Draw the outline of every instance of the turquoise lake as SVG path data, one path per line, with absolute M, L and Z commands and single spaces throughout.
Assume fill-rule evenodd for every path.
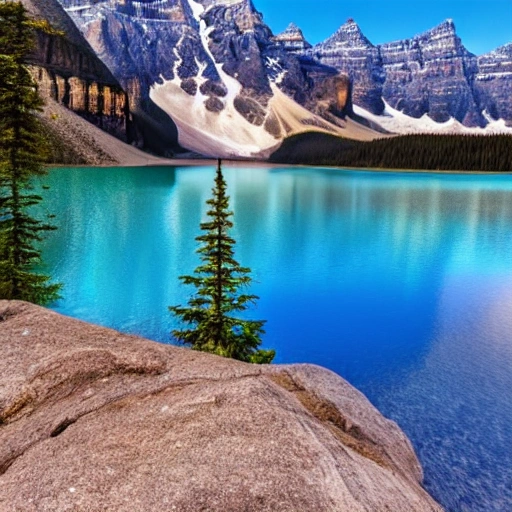
M 296 168 L 241 168 L 224 169 L 234 216 L 237 260 L 252 269 L 252 291 L 261 297 L 247 317 L 267 320 L 263 347 L 277 349 L 276 363 L 306 362 L 320 364 L 340 374 L 365 393 L 384 415 L 395 420 L 411 439 L 425 471 L 425 487 L 450 512 L 512 511 L 512 176 L 373 172 Z M 214 167 L 148 168 L 53 169 L 43 181 L 51 187 L 44 191 L 43 210 L 56 214 L 57 231 L 50 234 L 43 247 L 47 271 L 64 285 L 63 298 L 54 308 L 64 314 L 164 342 L 171 342 L 169 332 L 177 326 L 167 309 L 169 305 L 184 304 L 192 289 L 179 283 L 178 276 L 192 273 L 198 262 L 196 240 L 213 184 Z

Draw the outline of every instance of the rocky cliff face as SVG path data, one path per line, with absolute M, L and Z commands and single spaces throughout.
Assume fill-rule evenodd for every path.
M 126 141 L 131 141 L 129 122 L 130 113 L 127 97 L 119 83 L 96 55 L 56 0 L 23 0 L 23 3 L 33 16 L 48 19 L 55 29 L 62 31 L 64 35 L 49 35 L 41 32 L 37 33 L 37 44 L 31 58 L 31 70 L 41 95 L 45 99 L 52 99 L 70 109 L 106 131 Z
M 80 322 L 27 303 L 0 301 L 0 509 L 29 511 L 106 510 L 137 512 L 159 510 L 236 512 L 240 511 L 339 512 L 362 510 L 405 512 L 441 512 L 440 508 L 421 487 L 422 471 L 410 443 L 396 424 L 382 417 L 364 396 L 332 372 L 312 365 L 257 366 L 152 342 Z

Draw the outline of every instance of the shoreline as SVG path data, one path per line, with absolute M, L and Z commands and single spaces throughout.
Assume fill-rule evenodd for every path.
M 190 153 L 185 153 L 174 158 L 166 158 L 147 153 L 136 147 L 126 143 L 105 132 L 56 102 L 49 100 L 41 116 L 50 129 L 63 143 L 75 149 L 82 160 L 90 163 L 78 164 L 68 164 L 56 163 L 46 164 L 45 168 L 71 167 L 75 168 L 84 167 L 104 168 L 121 167 L 178 166 L 190 167 L 205 165 L 216 165 L 217 159 L 205 157 L 191 157 Z M 402 173 L 420 173 L 489 175 L 510 175 L 512 172 L 416 169 L 367 168 L 339 166 L 276 163 L 263 160 L 249 159 L 222 159 L 224 167 L 237 167 L 298 168 L 316 168 L 348 171 Z M 56 120 L 52 117 L 57 115 Z
M 405 169 L 383 168 L 371 168 L 349 167 L 327 166 L 319 166 L 316 168 L 320 168 L 332 170 L 340 170 L 362 172 L 377 172 L 398 173 L 396 174 L 404 173 L 411 174 L 415 173 L 430 174 L 445 174 L 468 175 L 512 175 L 512 172 L 506 171 L 492 171 L 446 170 L 418 169 Z M 312 167 L 301 164 L 300 167 Z
M 262 160 L 240 160 L 222 159 L 223 167 L 248 167 L 253 168 L 257 167 L 280 168 L 309 168 L 358 172 L 374 172 L 415 174 L 413 173 L 430 174 L 477 175 L 512 175 L 512 172 L 504 171 L 484 171 L 413 169 L 387 168 L 370 168 L 321 165 L 290 164 L 270 162 Z M 129 159 L 118 164 L 108 163 L 96 165 L 80 164 L 82 165 L 58 164 L 46 164 L 46 168 L 104 168 L 127 167 L 181 167 L 216 166 L 217 162 L 217 158 L 166 158 L 148 154 L 146 164 L 142 163 L 144 159 L 139 156 L 133 160 Z

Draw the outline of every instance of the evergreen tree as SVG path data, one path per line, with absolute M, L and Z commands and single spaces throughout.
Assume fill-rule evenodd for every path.
M 52 225 L 30 216 L 30 210 L 43 199 L 33 192 L 32 179 L 45 173 L 42 163 L 45 155 L 45 147 L 36 113 L 41 110 L 42 102 L 37 92 L 35 84 L 26 65 L 26 59 L 33 46 L 34 29 L 38 24 L 29 19 L 22 3 L 0 1 L 0 299 L 20 299 L 44 305 L 57 299 L 60 285 L 50 283 L 50 278 L 34 271 L 35 267 L 41 263 L 41 253 L 37 246 L 44 232 L 54 229 Z
M 201 256 L 202 264 L 196 268 L 193 276 L 180 276 L 181 282 L 196 286 L 196 293 L 188 300 L 188 307 L 176 306 L 168 308 L 188 326 L 184 329 L 172 331 L 173 336 L 194 349 L 253 363 L 270 363 L 275 355 L 275 351 L 258 349 L 261 343 L 260 334 L 264 333 L 263 326 L 265 321 L 244 320 L 231 315 L 245 311 L 249 304 L 256 302 L 257 296 L 240 292 L 240 288 L 245 288 L 251 283 L 250 268 L 242 267 L 234 258 L 234 250 L 235 240 L 227 234 L 233 224 L 230 218 L 233 214 L 229 209 L 229 198 L 226 194 L 226 186 L 219 159 L 215 181 L 215 186 L 212 190 L 213 197 L 206 202 L 210 208 L 207 213 L 209 220 L 201 224 L 200 228 L 204 233 L 195 239 L 202 244 L 197 251 Z

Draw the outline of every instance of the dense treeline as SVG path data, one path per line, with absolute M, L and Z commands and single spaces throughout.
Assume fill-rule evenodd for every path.
M 287 138 L 278 150 L 271 155 L 270 161 L 280 163 L 371 168 L 420 169 L 437 170 L 486 171 L 497 172 L 512 172 L 512 135 L 408 135 L 376 140 L 369 142 L 360 142 L 320 133 L 306 133 Z

